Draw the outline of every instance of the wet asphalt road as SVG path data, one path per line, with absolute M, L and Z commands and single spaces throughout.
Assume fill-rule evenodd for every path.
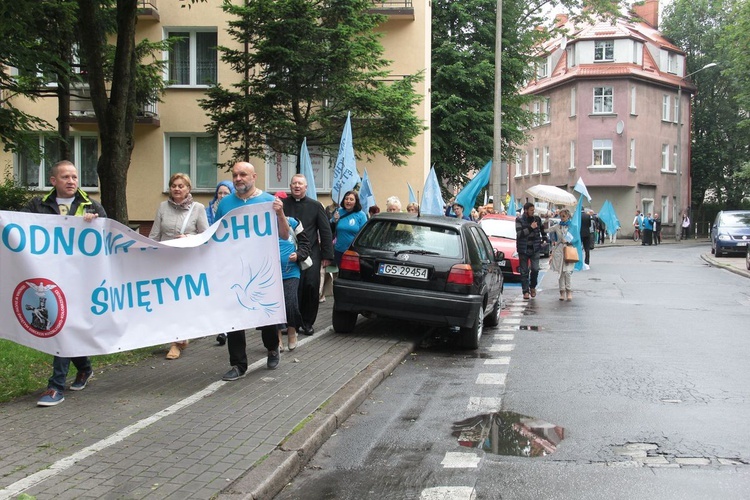
M 708 266 L 699 256 L 709 251 L 707 244 L 658 246 L 603 248 L 592 252 L 592 270 L 573 274 L 574 302 L 558 302 L 556 275 L 544 276 L 537 299 L 524 302 L 518 287 L 506 286 L 504 320 L 498 328 L 486 329 L 479 351 L 459 351 L 426 332 L 422 346 L 384 381 L 315 456 L 305 469 L 276 499 L 471 499 L 592 498 L 657 499 L 750 498 L 750 432 L 747 427 L 750 404 L 750 372 L 747 368 L 750 349 L 750 279 Z M 530 437 L 529 430 L 544 428 L 543 437 Z M 507 456 L 545 451 L 543 457 Z M 392 329 L 395 324 L 383 322 L 383 328 Z

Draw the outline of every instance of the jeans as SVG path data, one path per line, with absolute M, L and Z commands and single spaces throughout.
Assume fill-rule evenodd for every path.
M 78 372 L 83 373 L 91 371 L 91 365 L 89 357 L 82 357 L 68 358 L 55 356 L 53 360 L 53 374 L 48 381 L 48 388 L 53 389 L 59 392 L 63 392 L 64 390 L 69 369 L 69 366 L 72 361 Z
M 246 349 L 246 337 L 244 329 L 227 333 L 227 346 L 229 354 L 231 366 L 237 366 L 241 373 L 245 373 L 248 367 L 248 363 Z M 262 340 L 265 348 L 270 351 L 276 350 L 279 346 L 279 339 L 277 331 L 277 325 L 269 325 L 261 328 L 262 334 Z
M 519 269 L 521 276 L 521 282 L 523 293 L 528 293 L 531 288 L 536 288 L 538 283 L 538 277 L 540 266 L 540 253 L 527 254 L 519 253 Z

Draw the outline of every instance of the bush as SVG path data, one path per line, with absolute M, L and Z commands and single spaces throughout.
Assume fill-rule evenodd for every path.
M 31 193 L 26 188 L 19 185 L 15 182 L 11 175 L 7 174 L 2 184 L 0 184 L 0 210 L 5 210 L 18 211 L 26 204 L 31 197 Z

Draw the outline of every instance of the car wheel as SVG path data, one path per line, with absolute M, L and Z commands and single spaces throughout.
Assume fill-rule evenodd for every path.
M 487 326 L 491 326 L 493 327 L 499 325 L 502 306 L 502 295 L 499 295 L 496 300 L 491 313 L 485 318 L 484 323 Z
M 749 271 L 750 269 L 750 247 L 749 245 L 746 249 L 746 267 Z
M 353 312 L 336 310 L 335 307 L 332 313 L 332 324 L 333 328 L 336 333 L 350 333 L 354 331 L 356 324 L 358 314 Z
M 723 255 L 721 249 L 720 245 L 717 243 L 715 251 L 715 255 L 716 257 L 720 257 Z
M 479 342 L 481 338 L 483 330 L 484 309 L 481 305 L 478 310 L 478 313 L 472 326 L 468 328 L 461 328 L 459 341 L 461 346 L 467 349 L 477 349 L 479 346 Z

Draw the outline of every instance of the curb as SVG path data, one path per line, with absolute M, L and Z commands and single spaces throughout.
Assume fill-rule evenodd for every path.
M 732 265 L 724 264 L 719 262 L 714 259 L 708 254 L 701 254 L 701 259 L 710 265 L 714 267 L 722 268 L 735 274 L 748 278 L 750 278 L 750 272 Z M 744 263 L 744 258 L 742 262 Z
M 223 490 L 216 498 L 226 500 L 263 500 L 273 498 L 299 473 L 320 448 L 343 423 L 366 399 L 369 395 L 415 348 L 415 343 L 398 343 L 356 375 L 316 410 L 311 419 L 297 432 L 291 435 L 274 450 L 265 460 L 253 467 Z

